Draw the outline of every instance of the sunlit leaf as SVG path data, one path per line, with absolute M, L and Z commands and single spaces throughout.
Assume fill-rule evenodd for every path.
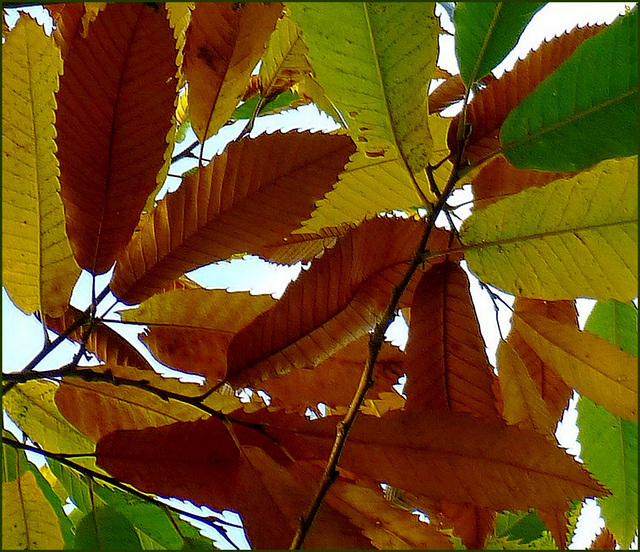
M 3 397 L 3 406 L 14 420 L 31 438 L 47 450 L 55 452 L 89 453 L 93 451 L 95 445 L 79 432 L 76 428 L 69 424 L 58 409 L 54 400 L 54 396 L 58 387 L 55 383 L 48 381 L 31 381 L 20 385 Z
M 225 378 L 227 370 L 227 347 L 234 335 L 257 316 L 275 304 L 270 295 L 254 296 L 248 293 L 230 293 L 224 290 L 185 289 L 171 291 L 153 296 L 134 309 L 123 311 L 122 316 L 124 320 L 150 325 L 142 339 L 158 359 L 176 369 L 187 372 L 203 374 L 209 381 L 220 381 Z
M 629 14 L 619 19 L 601 33 L 581 45 L 570 58 L 540 84 L 507 118 L 500 131 L 502 150 L 509 161 L 518 167 L 548 170 L 571 171 L 587 168 L 602 160 L 638 154 L 638 138 L 637 9 Z M 609 59 L 610 52 L 615 52 L 615 62 Z
M 456 5 L 453 18 L 456 29 L 456 53 L 462 79 L 467 87 L 487 74 L 504 59 L 517 42 L 522 32 L 533 16 L 545 4 L 536 2 L 517 3 L 511 2 L 461 2 Z
M 302 29 L 304 39 L 309 48 L 309 58 L 319 82 L 343 116 L 352 137 L 362 150 L 370 156 L 394 156 L 398 154 L 412 173 L 417 173 L 427 165 L 432 145 L 427 118 L 427 88 L 435 66 L 437 47 L 437 21 L 433 11 L 434 3 L 303 3 L 291 2 L 287 7 L 293 19 Z
M 58 88 L 59 74 L 62 70 L 61 58 L 52 38 L 46 36 L 43 29 L 27 15 L 23 14 L 3 45 L 2 112 L 3 159 L 2 168 L 3 192 L 2 196 L 3 284 L 16 304 L 25 312 L 41 311 L 57 316 L 61 313 L 68 301 L 80 271 L 73 257 L 70 244 L 65 232 L 63 207 L 59 195 L 59 170 L 56 158 L 54 111 L 56 104 L 54 95 Z
M 233 338 L 229 347 L 228 362 L 228 378 L 231 383 L 253 383 L 286 373 L 296 368 L 309 368 L 317 365 L 350 342 L 367 333 L 381 317 L 393 287 L 402 277 L 423 233 L 423 224 L 419 221 L 380 218 L 366 222 L 344 236 L 292 284 L 274 307 L 259 316 Z M 433 231 L 429 243 L 431 248 L 444 250 L 448 248 L 449 234 L 444 231 Z M 373 249 L 378 253 L 374 256 L 369 254 Z
M 191 123 L 195 133 L 201 141 L 215 134 L 232 114 L 241 98 L 252 71 L 263 53 L 266 41 L 282 10 L 282 4 L 278 2 L 266 3 L 218 3 L 197 3 L 191 15 L 191 22 L 188 28 L 184 56 L 184 74 L 189 86 L 188 91 Z
M 64 540 L 60 529 L 58 517 L 39 485 L 33 472 L 28 471 L 14 481 L 2 483 L 2 501 L 3 505 L 2 522 L 2 536 L 3 548 L 7 550 L 28 549 L 62 549 L 64 545 Z
M 69 236 L 78 264 L 94 273 L 101 273 L 109 269 L 132 235 L 148 196 L 156 186 L 156 176 L 162 165 L 166 146 L 166 136 L 170 129 L 176 91 L 175 41 L 167 21 L 164 6 L 157 10 L 144 4 L 109 4 L 91 25 L 86 39 L 75 33 L 56 99 L 58 105 L 56 126 L 61 188 Z M 97 62 L 101 71 L 94 70 Z
M 603 299 L 614 298 L 626 301 L 637 295 L 637 156 L 618 160 L 608 160 L 572 178 L 558 180 L 538 189 L 528 189 L 475 212 L 463 225 L 460 238 L 467 248 L 466 256 L 470 269 L 480 278 L 516 295 L 545 299 L 573 299 L 579 295 Z
M 74 545 L 74 549 L 83 550 L 141 550 L 142 548 L 139 538 L 134 527 L 129 520 L 116 510 L 109 506 L 105 506 L 92 511 L 84 516 L 77 525 Z
M 604 406 L 612 413 L 630 420 L 637 420 L 638 377 L 637 368 L 637 359 L 612 344 L 587 332 L 581 332 L 575 326 L 571 326 L 543 318 L 528 318 L 514 317 L 513 324 L 525 341 L 547 365 L 557 372 L 567 384 L 600 405 Z
M 162 290 L 164 286 L 188 270 L 256 248 L 287 236 L 305 220 L 314 208 L 314 202 L 331 188 L 355 147 L 347 136 L 304 133 L 275 133 L 233 143 L 209 164 L 187 178 L 177 191 L 168 195 L 144 221 L 117 265 L 111 288 L 123 301 L 130 303 L 139 302 Z M 279 155 L 283 151 L 289 152 L 286 156 Z

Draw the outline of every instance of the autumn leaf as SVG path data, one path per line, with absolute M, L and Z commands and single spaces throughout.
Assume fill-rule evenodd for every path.
M 502 341 L 498 346 L 497 355 L 498 374 L 504 407 L 502 416 L 510 424 L 538 430 L 544 434 L 553 435 L 558 421 L 572 394 L 572 390 L 555 372 L 551 366 L 543 361 L 524 339 L 516 326 L 512 326 L 506 341 Z M 540 318 L 550 319 L 577 328 L 576 310 L 573 301 L 555 301 L 551 302 L 517 297 L 513 306 L 514 315 L 526 320 Z
M 581 45 L 570 58 L 548 77 L 510 113 L 499 131 L 502 151 L 509 161 L 519 167 L 558 171 L 572 171 L 584 169 L 606 159 L 638 154 L 637 97 L 638 88 L 637 57 L 637 9 L 619 19 L 595 37 Z M 609 63 L 605 52 L 616 51 L 616 63 Z
M 191 124 L 200 141 L 204 141 L 217 132 L 232 114 L 241 98 L 252 71 L 263 53 L 267 39 L 282 11 L 282 4 L 278 2 L 241 4 L 228 3 L 197 3 L 191 15 L 191 21 L 187 31 L 183 70 L 189 86 L 188 90 Z
M 250 384 L 286 373 L 295 368 L 314 367 L 353 340 L 367 333 L 380 317 L 393 286 L 399 281 L 419 242 L 423 229 L 422 222 L 379 218 L 366 222 L 344 236 L 290 286 L 275 306 L 258 317 L 234 337 L 229 346 L 228 359 L 228 382 L 235 384 Z M 436 249 L 447 250 L 448 233 L 444 231 L 433 232 L 428 247 Z M 379 251 L 375 257 L 366 254 L 374 247 Z
M 65 210 L 67 229 L 76 259 L 80 265 L 95 274 L 108 270 L 130 240 L 148 196 L 156 186 L 156 175 L 162 165 L 175 97 L 175 43 L 163 8 L 156 10 L 143 4 L 109 4 L 91 25 L 86 39 L 76 32 L 72 41 L 57 95 L 56 140 L 60 165 L 61 193 Z M 97 61 L 100 65 L 100 72 L 93 70 Z
M 406 409 L 415 412 L 431 411 L 435 412 L 464 413 L 490 421 L 499 419 L 492 388 L 494 376 L 485 352 L 485 347 L 470 296 L 468 278 L 458 264 L 448 261 L 434 266 L 423 275 L 416 289 L 411 309 L 410 337 L 407 346 L 405 368 L 408 380 L 404 390 L 408 397 Z
M 637 420 L 637 389 L 638 383 L 637 360 L 614 345 L 589 333 L 580 331 L 574 327 L 543 318 L 530 318 L 526 320 L 520 317 L 515 317 L 512 323 L 530 348 L 569 385 L 598 404 L 604 406 L 612 413 L 630 420 Z
M 315 407 L 318 403 L 322 403 L 333 409 L 340 406 L 347 406 L 351 401 L 359 380 L 361 371 L 369 352 L 369 337 L 365 335 L 351 343 L 312 369 L 301 369 L 292 371 L 283 376 L 261 382 L 257 387 L 272 396 L 271 405 L 303 414 L 308 407 Z M 380 393 L 389 392 L 403 372 L 404 353 L 389 343 L 384 344 L 377 359 L 375 381 L 369 393 L 369 397 L 377 397 Z
M 103 362 L 134 367 L 141 370 L 153 370 L 148 362 L 136 348 L 118 333 L 103 322 L 94 320 L 91 331 L 87 337 L 85 345 L 87 350 L 94 352 Z M 47 327 L 60 334 L 64 333 L 82 317 L 84 313 L 70 305 L 61 317 L 44 316 Z M 68 338 L 78 341 L 82 341 L 83 334 L 86 330 L 86 326 L 82 326 L 69 333 Z
M 460 68 L 460 73 L 464 83 L 467 87 L 487 74 L 502 61 L 517 42 L 522 32 L 533 16 L 545 4 L 536 2 L 518 3 L 500 2 L 494 3 L 483 2 L 479 3 L 459 3 L 454 10 L 454 22 L 456 29 L 456 55 Z
M 554 300 L 585 296 L 606 299 L 628 300 L 637 294 L 637 156 L 605 161 L 572 178 L 557 180 L 541 188 L 525 190 L 474 212 L 462 227 L 461 235 L 470 269 L 481 279 L 509 292 L 526 297 Z
M 68 238 L 64 231 L 64 214 L 59 195 L 59 171 L 54 140 L 55 99 L 62 62 L 53 41 L 33 19 L 23 13 L 3 45 L 3 112 L 2 218 L 4 283 L 15 304 L 28 314 L 38 311 L 57 316 L 64 310 L 80 271 L 73 257 Z
M 10 549 L 62 549 L 64 545 L 63 537 L 60 529 L 57 515 L 40 488 L 33 472 L 27 471 L 15 481 L 2 483 L 3 512 L 2 519 L 3 548 Z
M 142 339 L 157 358 L 168 365 L 185 372 L 202 374 L 210 381 L 215 382 L 222 381 L 226 376 L 228 344 L 236 333 L 261 313 L 274 305 L 275 301 L 269 295 L 253 296 L 248 293 L 230 293 L 224 290 L 186 289 L 178 289 L 156 295 L 146 300 L 135 309 L 122 311 L 123 320 L 149 325 L 149 330 L 143 335 Z
M 331 188 L 353 150 L 353 144 L 347 136 L 304 133 L 285 134 L 275 133 L 230 144 L 226 151 L 194 174 L 186 177 L 181 187 L 161 201 L 153 212 L 143 222 L 139 233 L 135 235 L 117 265 L 111 288 L 120 299 L 130 304 L 142 301 L 161 290 L 164 286 L 190 269 L 260 247 L 290 234 L 313 210 L 315 200 Z M 289 152 L 286 156 L 278 155 L 283 151 Z M 259 223 L 260 233 L 254 230 Z

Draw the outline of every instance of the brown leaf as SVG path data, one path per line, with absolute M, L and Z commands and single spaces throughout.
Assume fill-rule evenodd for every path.
M 76 34 L 80 33 L 82 19 L 85 12 L 85 7 L 83 3 L 79 2 L 68 2 L 57 4 L 48 4 L 46 6 L 55 23 L 55 28 L 53 31 L 53 37 L 60 50 L 62 59 L 66 60 L 70 50 L 70 46 Z
M 185 179 L 179 189 L 162 200 L 146 219 L 118 262 L 111 288 L 126 303 L 137 303 L 160 291 L 170 282 L 188 270 L 278 241 L 300 226 L 313 210 L 315 201 L 329 191 L 355 148 L 347 136 L 305 133 L 263 135 L 230 144 L 225 151 L 208 165 Z
M 388 302 L 392 289 L 402 278 L 424 231 L 424 223 L 420 221 L 380 218 L 365 222 L 344 236 L 292 284 L 274 307 L 259 317 L 235 336 L 229 347 L 228 381 L 233 384 L 250 384 L 286 373 L 295 368 L 314 367 L 350 342 L 367 333 L 380 318 Z M 428 248 L 437 252 L 448 249 L 449 233 L 435 229 L 430 238 Z
M 470 294 L 467 276 L 457 263 L 446 261 L 431 268 L 422 276 L 414 294 L 406 363 L 407 383 L 405 389 L 408 398 L 406 408 L 414 412 L 424 411 L 454 413 L 464 413 L 487 420 L 495 420 L 499 418 L 492 389 L 493 373 L 485 351 L 485 347 Z
M 566 178 L 569 174 L 534 170 L 527 170 L 519 169 L 510 164 L 501 154 L 481 168 L 479 173 L 473 180 L 472 187 L 475 205 L 485 206 L 503 197 L 517 193 L 527 188 L 540 187 L 560 178 Z
M 56 98 L 58 107 L 56 127 L 61 189 L 69 237 L 78 264 L 95 274 L 107 271 L 131 238 L 147 198 L 156 185 L 156 174 L 162 165 L 166 143 L 165 138 L 171 126 L 176 90 L 175 42 L 163 8 L 156 10 L 141 4 L 110 4 L 91 25 L 86 39 L 76 32 L 73 37 Z
M 571 396 L 572 390 L 555 372 L 552 367 L 544 362 L 526 342 L 516 326 L 512 328 L 506 342 L 499 345 L 498 354 L 499 379 L 504 405 L 503 415 L 507 423 L 535 429 L 549 435 L 554 435 L 555 427 Z M 529 321 L 541 317 L 577 327 L 577 316 L 574 303 L 570 301 L 547 301 L 518 297 L 514 303 L 514 315 Z
M 606 526 L 605 526 L 599 534 L 595 539 L 589 548 L 591 550 L 614 550 L 616 547 L 616 541 L 613 535 Z
M 275 443 L 252 429 L 236 426 L 231 430 L 220 420 L 212 418 L 194 423 L 177 423 L 169 426 L 142 431 L 120 431 L 107 436 L 99 442 L 97 449 L 98 464 L 120 479 L 130 482 L 140 489 L 165 495 L 187 498 L 201 504 L 208 504 L 219 509 L 233 509 L 241 513 L 252 547 L 259 549 L 283 549 L 288 547 L 296 530 L 300 513 L 305 511 L 312 497 L 314 486 L 313 481 L 286 456 Z M 307 548 L 372 548 L 371 543 L 348 518 L 328 502 L 322 508 L 305 543 Z
M 194 421 L 206 416 L 202 411 L 185 403 L 172 400 L 164 400 L 158 396 L 142 389 L 105 382 L 90 382 L 77 378 L 65 378 L 56 392 L 55 399 L 56 404 L 63 416 L 85 435 L 95 441 L 118 429 L 140 429 L 165 425 L 180 421 Z M 152 385 L 189 396 L 194 396 L 203 392 L 198 385 L 181 383 L 176 380 L 167 380 L 156 374 L 145 374 L 144 380 Z M 93 371 L 110 371 L 113 375 L 132 378 L 133 374 L 122 367 L 110 365 L 98 368 L 92 367 Z
M 87 350 L 94 352 L 103 362 L 133 367 L 142 370 L 152 370 L 151 366 L 143 356 L 124 338 L 114 330 L 102 322 L 96 321 L 86 343 Z M 60 334 L 65 331 L 83 315 L 81 311 L 70 305 L 65 313 L 60 317 L 45 316 L 46 325 L 51 329 Z M 80 327 L 69 334 L 69 338 L 80 342 L 86 327 Z
M 477 508 L 518 510 L 533 507 L 543 509 L 564 509 L 568 500 L 606 494 L 606 490 L 566 453 L 546 438 L 532 431 L 509 427 L 500 422 L 485 422 L 465 415 L 425 412 L 416 417 L 403 412 L 392 412 L 381 418 L 361 417 L 352 429 L 340 463 L 341 468 L 367 480 L 384 481 L 393 486 L 432 500 L 445 500 L 458 504 L 472 504 Z M 336 418 L 326 418 L 309 422 L 295 418 L 263 413 L 250 418 L 262 421 L 265 434 L 273 437 L 297 460 L 327 459 L 335 435 Z
M 262 3 L 198 2 L 191 14 L 191 22 L 187 32 L 183 69 L 188 84 L 189 106 L 192 128 L 201 141 L 213 135 L 231 116 L 243 94 L 252 72 L 264 51 L 267 38 L 273 30 L 282 11 L 282 4 L 278 2 Z
M 269 261 L 286 264 L 292 264 L 299 261 L 308 262 L 321 256 L 325 250 L 334 247 L 338 239 L 357 225 L 343 225 L 338 227 L 326 227 L 321 229 L 316 233 L 295 233 L 283 238 L 278 242 L 266 245 L 253 250 L 252 253 L 256 254 Z
M 495 511 L 487 508 L 477 508 L 471 504 L 458 504 L 445 500 L 421 501 L 419 506 L 426 511 L 434 525 L 442 527 L 452 527 L 456 536 L 460 538 L 467 549 L 474 550 L 484 549 L 486 540 L 494 531 L 496 519 Z
M 574 52 L 577 47 L 585 40 L 603 29 L 603 24 L 572 29 L 571 31 L 542 44 L 537 50 L 528 54 L 526 58 L 517 62 L 512 71 L 506 73 L 500 78 L 489 83 L 487 87 L 477 92 L 466 112 L 466 122 L 471 124 L 472 132 L 464 153 L 474 164 L 498 151 L 500 147 L 498 136 L 500 128 L 507 116 L 522 100 L 528 94 Z M 453 154 L 457 152 L 457 132 L 460 116 L 458 116 L 450 123 L 448 144 Z
M 314 407 L 321 402 L 332 408 L 349 405 L 357 387 L 361 373 L 369 353 L 369 337 L 365 335 L 345 347 L 312 369 L 295 370 L 281 377 L 268 379 L 257 386 L 268 393 L 272 398 L 271 405 L 303 414 L 307 407 Z M 368 394 L 370 398 L 391 390 L 393 385 L 403 373 L 402 365 L 405 354 L 389 343 L 385 342 L 378 356 L 374 376 L 375 382 Z
M 222 381 L 226 375 L 228 344 L 236 333 L 256 317 L 274 304 L 275 300 L 268 295 L 254 296 L 247 292 L 230 293 L 224 290 L 190 289 L 186 288 L 169 291 L 153 296 L 134 309 L 122 311 L 123 320 L 148 325 L 149 329 L 142 339 L 157 358 L 164 363 L 178 370 L 204 375 L 209 383 Z
M 568 510 L 562 509 L 563 510 L 552 511 L 538 510 L 537 513 L 543 523 L 554 539 L 559 549 L 563 550 L 567 549 L 567 530 L 568 518 L 567 516 Z
M 438 113 L 455 103 L 463 100 L 466 93 L 466 89 L 459 73 L 453 77 L 445 72 L 439 76 L 437 71 L 434 78 L 445 78 L 445 81 L 438 86 L 429 96 L 429 114 Z M 485 85 L 497 79 L 491 73 L 479 81 Z M 442 72 L 440 68 L 438 68 Z

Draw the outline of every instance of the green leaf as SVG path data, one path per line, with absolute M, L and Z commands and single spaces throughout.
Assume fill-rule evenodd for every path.
M 370 156 L 390 158 L 400 155 L 412 174 L 421 171 L 427 164 L 432 146 L 432 140 L 427 122 L 428 106 L 427 90 L 436 62 L 438 24 L 434 12 L 434 3 L 420 2 L 369 3 L 355 2 L 334 3 L 312 2 L 306 3 L 291 2 L 286 5 L 293 20 L 301 29 L 318 82 L 342 115 L 352 137 L 362 150 Z
M 138 550 L 142 549 L 140 541 L 134 527 L 128 519 L 115 509 L 109 506 L 99 508 L 85 515 L 78 525 L 73 548 L 77 550 Z
M 474 82 L 486 75 L 505 58 L 517 42 L 524 29 L 534 15 L 546 3 L 530 2 L 504 2 L 500 3 L 480 2 L 457 2 L 454 14 L 454 21 L 456 29 L 456 53 L 462 79 L 467 88 Z
M 613 415 L 605 409 L 595 405 L 587 398 L 581 397 L 578 403 L 578 425 L 580 429 L 581 455 L 589 471 L 612 491 L 612 496 L 599 499 L 606 525 L 624 549 L 629 547 L 638 525 L 638 425 Z M 637 332 L 637 322 L 638 312 L 635 306 L 612 301 L 597 303 L 588 319 L 585 329 L 619 346 L 624 350 L 637 356 L 638 337 Z
M 623 548 L 629 548 L 638 526 L 638 429 L 637 424 L 613 415 L 603 408 L 596 405 L 585 397 L 580 397 L 577 407 L 578 411 L 579 440 L 581 444 L 581 455 L 588 470 L 612 492 L 611 496 L 599 499 L 603 517 L 606 521 L 606 525 Z
M 586 41 L 554 72 L 548 77 L 510 113 L 501 128 L 500 137 L 503 153 L 511 163 L 520 168 L 570 172 L 586 168 L 606 159 L 633 155 L 638 153 L 638 132 L 637 95 L 638 87 L 637 64 L 637 10 L 634 10 L 597 35 Z
M 461 235 L 470 269 L 482 280 L 513 294 L 546 300 L 571 299 L 582 296 L 627 301 L 636 296 L 638 287 L 637 276 L 637 212 L 638 194 L 637 157 L 608 160 L 574 177 L 555 181 L 541 188 L 525 190 L 474 212 L 462 227 Z
M 2 482 L 8 482 L 15 481 L 26 469 L 29 463 L 23 451 L 2 443 Z M 5 430 L 3 430 L 3 437 L 6 437 L 10 439 L 15 439 L 14 436 Z
M 545 530 L 545 526 L 534 511 L 526 512 L 522 511 L 518 512 L 512 512 L 506 511 L 496 515 L 496 526 L 494 534 L 498 538 L 504 537 L 514 541 L 520 541 L 524 543 L 529 543 L 541 537 Z
M 300 96 L 295 92 L 287 90 L 278 95 L 266 104 L 260 111 L 259 116 L 264 115 L 277 113 L 292 106 L 293 103 L 300 100 Z M 260 95 L 256 94 L 238 107 L 231 116 L 231 120 L 250 119 L 260 99 Z

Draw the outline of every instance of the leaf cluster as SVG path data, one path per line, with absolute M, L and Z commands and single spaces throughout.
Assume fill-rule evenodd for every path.
M 629 547 L 637 530 L 637 213 L 637 9 L 609 24 L 572 30 L 541 45 L 498 79 L 490 73 L 512 49 L 542 3 L 456 3 L 453 19 L 459 76 L 438 68 L 440 26 L 433 3 L 61 3 L 45 6 L 56 25 L 51 37 L 25 13 L 11 30 L 3 26 L 3 283 L 13 302 L 26 314 L 35 313 L 47 334 L 44 347 L 25 368 L 4 374 L 3 410 L 22 431 L 22 440 L 3 432 L 3 537 L 6 548 L 101 549 L 193 549 L 235 546 L 243 529 L 253 548 L 502 549 L 567 548 L 583 500 L 598 498 L 606 524 L 601 541 Z M 192 271 L 249 255 L 280 265 L 306 265 L 280 298 L 201 286 Z M 487 318 L 470 288 L 478 282 L 495 307 L 498 327 L 505 308 L 512 319 L 491 364 L 478 320 Z M 313 104 L 333 119 L 334 131 L 260 131 L 271 116 L 302 117 L 296 108 Z M 557 426 L 577 390 L 582 464 L 566 453 L 554 438 Z M 78 346 L 70 363 L 45 371 L 41 361 L 69 339 Z M 81 273 L 90 275 L 89 307 L 78 310 L 70 297 Z M 405 349 L 384 340 L 393 321 L 405 320 L 409 335 Z M 577 323 L 576 299 L 598 301 L 584 330 Z M 472 213 L 464 220 L 455 200 L 463 186 L 472 193 Z M 174 497 L 209 508 L 196 513 L 162 498 Z M 230 128 L 236 133 L 211 157 L 209 150 Z M 140 342 L 121 331 L 129 325 L 143 329 Z M 240 513 L 242 524 L 229 521 L 225 509 Z

